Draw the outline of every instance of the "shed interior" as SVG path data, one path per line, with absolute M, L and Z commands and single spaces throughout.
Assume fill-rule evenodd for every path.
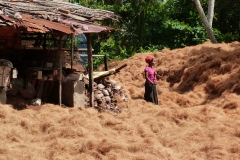
M 63 104 L 72 107 L 80 104 L 84 105 L 84 85 L 81 81 L 80 76 L 85 70 L 77 70 L 66 66 L 66 61 L 71 62 L 71 43 L 71 36 L 56 32 L 52 34 L 40 33 L 27 34 L 10 27 L 2 27 L 0 31 L 0 59 L 5 59 L 12 62 L 13 67 L 10 75 L 10 82 L 6 89 L 7 99 L 6 103 L 8 103 L 17 106 L 21 103 L 31 104 L 31 100 L 38 98 L 45 103 L 50 103 L 59 104 L 59 91 L 60 67 L 62 72 L 62 79 L 61 81 L 63 85 L 62 90 L 64 98 L 62 96 Z M 17 70 L 17 78 L 13 78 L 13 69 Z M 74 86 L 80 86 L 81 90 L 75 88 Z M 76 95 L 75 91 L 80 96 L 74 98 Z M 78 99 L 79 103 L 75 103 L 76 99 Z M 78 61 L 77 57 L 72 60 Z M 64 83 L 71 80 L 72 82 Z M 66 94 L 67 91 L 70 94 Z

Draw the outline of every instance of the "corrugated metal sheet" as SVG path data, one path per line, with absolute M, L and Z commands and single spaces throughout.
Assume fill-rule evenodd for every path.
M 103 31 L 107 31 L 108 29 L 106 27 L 94 24 L 90 24 L 88 23 L 75 20 L 61 17 L 60 20 L 63 23 L 71 26 L 71 27 L 77 34 L 90 33 L 98 33 Z
M 47 33 L 52 31 L 53 30 L 61 32 L 66 34 L 70 34 L 75 33 L 73 34 L 92 33 L 106 32 L 114 29 L 112 28 L 98 25 L 79 21 L 68 18 L 63 18 L 63 17 L 59 19 L 59 22 L 54 22 L 49 20 L 41 19 L 35 19 L 30 16 L 31 15 L 26 14 L 22 14 L 22 20 L 17 20 L 4 15 L 0 15 L 1 18 L 5 20 L 5 24 L 8 25 L 14 26 L 20 28 L 25 28 L 26 33 L 27 32 L 34 33 L 34 32 L 41 33 Z
M 50 21 L 49 20 L 41 19 L 35 19 L 31 18 L 31 16 L 24 14 L 21 16 L 23 17 L 23 21 L 32 23 L 39 26 L 43 27 L 49 31 L 54 30 L 62 32 L 68 34 L 74 33 L 70 28 L 69 26 L 59 23 Z
M 13 19 L 8 17 L 9 16 L 3 15 L 5 14 L 0 14 L 0 16 L 4 19 L 8 21 L 13 21 Z

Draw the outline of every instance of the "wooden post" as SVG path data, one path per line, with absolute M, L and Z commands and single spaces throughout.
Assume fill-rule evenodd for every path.
M 89 80 L 89 87 L 90 103 L 90 107 L 93 107 L 94 103 L 94 99 L 93 86 L 93 65 L 92 50 L 91 39 L 91 35 L 90 33 L 86 33 L 87 40 L 87 44 L 88 60 L 88 64 Z
M 106 71 L 108 71 L 108 67 L 107 58 L 107 54 L 105 54 L 104 57 L 105 70 Z
M 71 69 L 73 69 L 73 61 L 74 47 L 74 35 L 72 32 L 71 37 Z
M 62 104 L 62 36 L 61 34 L 59 42 L 59 46 L 60 58 L 59 56 L 60 60 L 59 61 L 60 65 L 58 66 L 60 66 L 59 75 L 59 104 L 61 108 Z
M 47 33 L 43 34 L 43 50 L 46 50 L 46 34 Z

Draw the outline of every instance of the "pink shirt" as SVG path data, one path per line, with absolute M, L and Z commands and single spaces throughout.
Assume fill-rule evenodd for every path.
M 155 69 L 154 69 L 150 67 L 146 67 L 145 70 L 146 71 L 148 72 L 148 77 L 152 82 L 156 82 L 155 75 Z M 151 82 L 145 81 L 149 83 Z

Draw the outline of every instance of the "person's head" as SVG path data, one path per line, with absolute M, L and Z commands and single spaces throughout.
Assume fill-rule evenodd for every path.
M 145 60 L 146 62 L 146 64 L 147 62 L 149 66 L 153 66 L 154 65 L 154 61 L 153 57 L 149 56 L 147 56 Z

